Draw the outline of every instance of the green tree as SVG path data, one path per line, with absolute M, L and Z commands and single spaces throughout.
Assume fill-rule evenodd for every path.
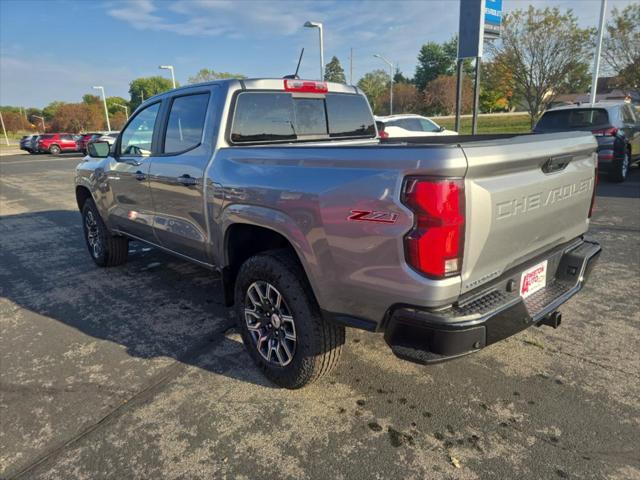
M 405 77 L 401 71 L 397 67 L 396 70 L 394 74 L 394 83 L 397 84 L 408 84 L 412 83 L 411 79 L 407 77 Z
M 61 106 L 65 105 L 65 102 L 59 101 L 53 101 L 45 107 L 44 107 L 42 111 L 42 115 L 45 119 L 45 121 L 49 121 L 55 116 L 56 112 Z
M 389 75 L 383 69 L 379 69 L 367 73 L 360 79 L 357 85 L 366 95 L 373 111 L 377 114 L 383 114 L 381 110 L 382 106 L 381 98 L 385 92 L 385 91 L 389 89 Z
M 614 7 L 606 29 L 606 35 L 603 41 L 602 55 L 605 63 L 617 75 L 619 87 L 628 90 L 640 91 L 640 3 L 632 3 L 620 11 Z
M 445 44 L 441 44 L 434 42 L 429 42 L 421 47 L 418 57 L 418 61 L 414 78 L 414 82 L 419 91 L 423 91 L 429 83 L 441 75 L 452 75 L 455 71 L 455 66 L 456 54 Z
M 120 112 L 124 114 L 124 109 L 117 105 L 123 105 L 129 108 L 129 102 L 125 99 L 121 97 L 117 96 L 106 97 L 107 109 L 110 116 L 116 114 Z
M 579 64 L 589 63 L 594 30 L 579 28 L 575 14 L 570 10 L 564 15 L 556 8 L 537 9 L 531 6 L 526 10 L 517 10 L 504 16 L 500 42 L 490 45 L 489 50 L 503 67 L 512 71 L 515 93 L 524 100 L 533 126 L 544 111 L 566 87 Z
M 341 83 L 346 83 L 345 73 L 340 63 L 339 59 L 335 56 L 333 56 L 330 62 L 326 64 L 325 69 L 324 76 L 324 80 L 327 81 Z
M 82 98 L 82 102 L 88 105 L 96 104 L 100 103 L 101 99 L 99 96 L 91 94 L 84 94 Z
M 506 111 L 510 108 L 514 90 L 513 73 L 504 63 L 495 59 L 481 64 L 481 68 L 482 72 L 481 77 L 480 108 L 482 112 L 490 113 L 500 111 Z
M 230 79 L 234 78 L 239 79 L 243 79 L 247 77 L 245 75 L 227 72 L 217 72 L 212 69 L 202 68 L 194 77 L 189 77 L 188 82 L 191 84 L 201 83 L 221 79 Z
M 159 76 L 153 76 L 151 77 L 143 77 L 133 80 L 130 84 L 129 95 L 130 93 L 130 104 L 132 111 L 142 103 L 142 101 L 160 93 L 167 91 L 173 88 L 172 80 Z

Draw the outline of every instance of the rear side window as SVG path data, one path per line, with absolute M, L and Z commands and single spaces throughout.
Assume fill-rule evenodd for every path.
M 175 97 L 172 102 L 168 120 L 164 143 L 164 153 L 177 153 L 185 151 L 198 146 L 201 142 L 205 120 L 209 99 L 209 93 L 204 93 L 178 97 Z
M 631 124 L 632 125 L 636 123 L 636 119 L 632 108 L 630 105 L 624 105 L 622 111 L 623 122 L 627 124 Z
M 231 142 L 238 143 L 329 139 L 341 137 L 350 138 L 376 137 L 374 121 L 365 98 L 359 95 L 347 94 L 327 94 L 323 96 L 294 96 L 290 93 L 270 92 L 242 92 L 237 97 L 231 132 Z
M 609 118 L 607 110 L 598 108 L 583 108 L 581 109 L 570 109 L 553 111 L 549 111 L 544 114 L 536 126 L 536 130 L 553 131 L 565 131 L 573 129 L 578 130 L 590 130 L 595 128 L 609 125 Z

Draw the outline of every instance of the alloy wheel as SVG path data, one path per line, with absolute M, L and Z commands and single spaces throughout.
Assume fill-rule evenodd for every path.
M 264 360 L 271 364 L 282 367 L 288 365 L 294 358 L 296 347 L 296 332 L 294 319 L 292 313 L 282 295 L 273 285 L 265 281 L 256 281 L 249 286 L 245 296 L 244 313 L 246 325 L 255 347 Z
M 94 258 L 99 258 L 102 251 L 102 244 L 99 230 L 99 226 L 94 216 L 93 212 L 90 210 L 86 212 L 85 219 L 85 229 L 87 238 L 87 242 L 90 248 L 90 250 Z

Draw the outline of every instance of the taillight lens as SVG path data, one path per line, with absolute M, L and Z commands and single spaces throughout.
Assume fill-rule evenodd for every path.
M 618 132 L 618 128 L 612 127 L 610 128 L 602 129 L 598 130 L 594 130 L 591 132 L 595 135 L 604 136 L 616 136 Z
M 462 179 L 440 179 L 416 177 L 406 179 L 403 194 L 403 203 L 413 211 L 415 216 L 414 227 L 405 237 L 405 254 L 408 264 L 417 271 L 431 278 L 443 278 L 459 274 L 461 270 L 463 257 L 465 217 L 464 184 Z
M 285 91 L 293 92 L 310 93 L 328 93 L 328 86 L 326 82 L 315 81 L 284 79 L 284 87 Z
M 379 138 L 386 139 L 384 138 L 389 138 L 389 134 L 385 131 L 383 130 L 379 130 L 378 135 L 379 133 Z

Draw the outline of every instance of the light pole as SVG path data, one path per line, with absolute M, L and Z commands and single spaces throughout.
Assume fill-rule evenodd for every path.
M 121 107 L 121 108 L 125 109 L 125 112 L 127 120 L 129 119 L 128 107 L 126 105 L 122 105 L 117 103 L 112 104 L 115 106 Z
M 32 115 L 32 117 L 37 118 L 41 120 L 42 124 L 43 133 L 47 132 L 46 131 L 46 129 L 44 119 L 43 117 L 35 115 Z
M 607 0 L 601 0 L 601 6 L 599 28 L 594 61 L 594 65 L 592 77 L 592 83 L 590 95 L 590 103 L 592 104 L 596 102 L 597 88 L 598 79 L 600 63 L 600 58 L 603 36 L 605 25 L 604 26 L 605 20 L 606 8 Z
M 173 87 L 174 89 L 176 88 L 176 84 L 174 71 L 174 67 L 171 65 L 161 65 L 157 68 L 162 69 L 170 70 L 171 74 Z
M 3 133 L 5 138 L 6 145 L 9 146 L 10 144 L 7 135 L 4 122 L 3 119 L 1 111 L 0 113 L 0 122 L 2 126 Z
M 379 54 L 374 54 L 374 57 L 378 58 L 385 62 L 390 68 L 390 115 L 394 114 L 393 113 L 393 82 L 394 84 L 393 77 L 394 65 L 387 59 L 383 56 Z
M 97 90 L 101 90 L 103 101 L 104 107 L 107 126 L 107 130 L 110 132 L 111 131 L 109 118 L 108 113 L 105 91 L 103 86 L 93 86 L 92 88 Z
M 308 21 L 304 23 L 304 27 L 311 28 L 318 28 L 319 30 L 320 57 L 320 81 L 324 81 L 324 59 L 323 36 L 323 24 L 319 22 L 314 22 Z

